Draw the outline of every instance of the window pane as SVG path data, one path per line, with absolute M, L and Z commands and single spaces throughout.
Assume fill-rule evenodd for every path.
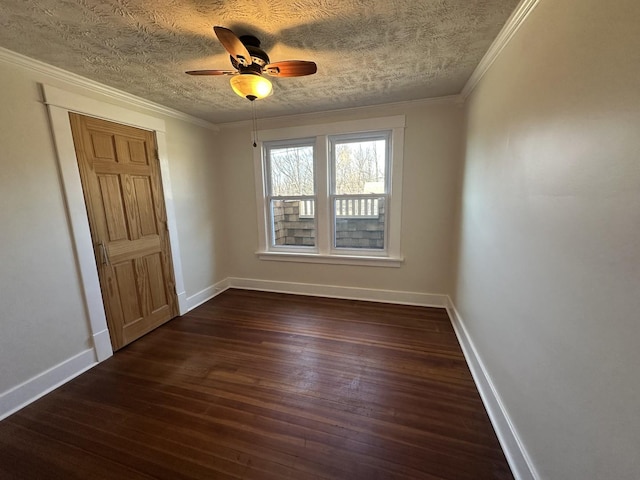
M 292 146 L 294 147 L 273 148 L 269 150 L 270 169 L 271 179 L 271 196 L 278 196 L 314 195 L 313 146 Z
M 312 247 L 316 245 L 316 238 L 315 223 L 313 213 L 315 210 L 315 204 L 314 200 L 308 199 L 293 199 L 289 200 L 272 200 L 271 204 L 272 214 L 273 245 L 300 246 Z
M 335 237 L 334 244 L 336 248 L 375 249 L 381 250 L 385 248 L 384 242 L 385 238 L 385 197 L 356 198 L 350 197 L 339 197 L 334 200 L 335 224 Z
M 335 173 L 335 194 L 359 194 L 386 193 L 386 140 L 382 139 L 335 143 L 334 169 Z

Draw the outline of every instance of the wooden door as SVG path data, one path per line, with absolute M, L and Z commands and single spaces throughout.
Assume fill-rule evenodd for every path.
M 153 132 L 70 113 L 70 119 L 82 183 L 112 346 L 115 351 L 178 315 L 177 302 L 155 136 Z

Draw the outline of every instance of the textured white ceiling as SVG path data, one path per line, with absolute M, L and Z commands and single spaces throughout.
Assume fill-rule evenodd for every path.
M 215 123 L 227 122 L 251 118 L 250 102 L 235 95 L 229 85 L 229 77 L 194 77 L 184 74 L 187 69 L 230 69 L 229 57 L 214 35 L 212 25 L 220 25 L 232 29 L 237 35 L 252 34 L 260 39 L 271 60 L 312 60 L 318 64 L 318 73 L 308 77 L 272 79 L 274 94 L 258 104 L 260 118 L 458 94 L 519 0 L 148 0 L 0 0 L 0 46 L 141 97 Z

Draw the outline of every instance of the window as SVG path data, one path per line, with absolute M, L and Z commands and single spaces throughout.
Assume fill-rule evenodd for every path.
M 264 145 L 267 175 L 267 203 L 269 210 L 269 238 L 271 246 L 277 247 L 286 246 L 316 247 L 316 225 L 314 214 L 316 198 L 315 193 L 314 168 L 314 139 L 309 141 L 274 142 Z
M 356 135 L 329 136 L 330 150 L 331 188 L 330 201 L 331 205 L 332 245 L 334 249 L 350 249 L 384 251 L 386 246 L 386 234 L 385 207 L 389 194 L 388 178 L 389 160 L 390 131 Z
M 260 246 L 257 252 L 261 259 L 312 262 L 399 266 L 402 260 L 400 254 L 401 184 L 404 117 L 386 117 L 377 119 L 263 131 L 259 132 L 260 148 L 256 148 L 255 158 Z

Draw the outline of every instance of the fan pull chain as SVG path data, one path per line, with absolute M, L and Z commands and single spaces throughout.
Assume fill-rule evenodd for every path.
M 256 112 L 255 101 L 252 101 L 252 113 L 253 135 L 253 147 L 256 148 L 257 146 L 258 139 L 257 126 L 257 117 Z

